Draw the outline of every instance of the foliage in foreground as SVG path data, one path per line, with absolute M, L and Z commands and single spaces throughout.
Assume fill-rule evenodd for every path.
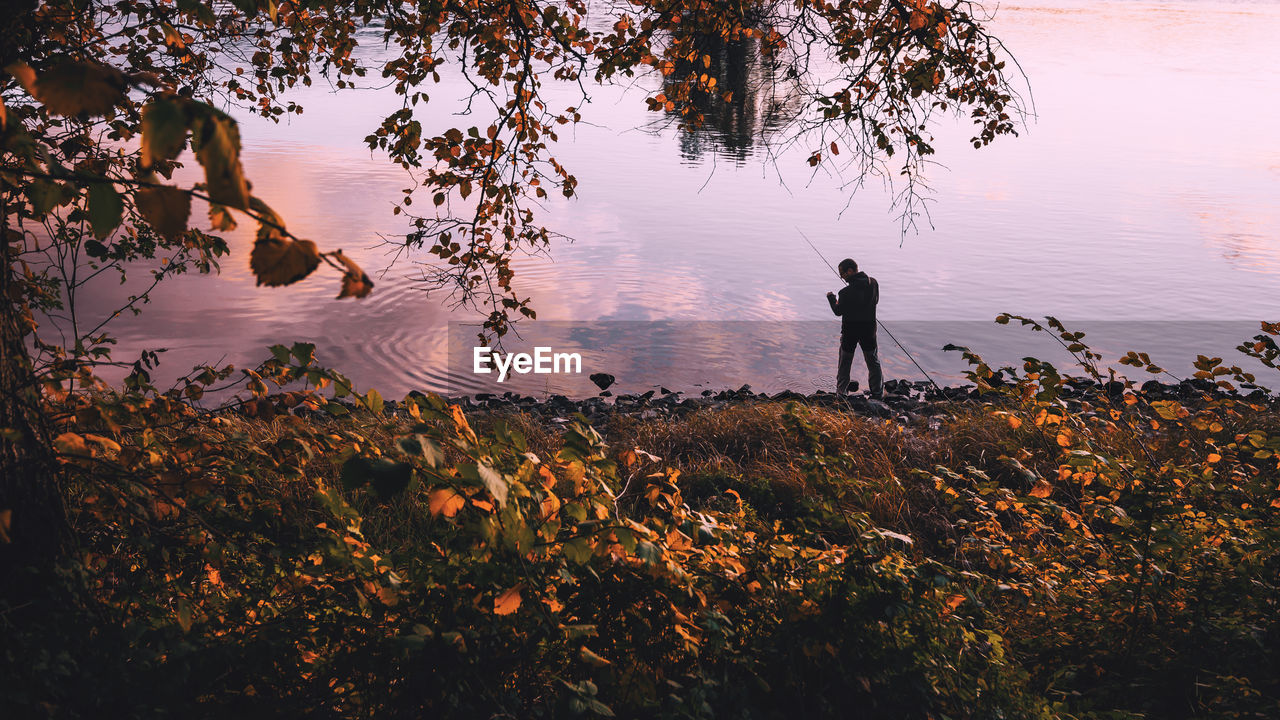
M 996 373 L 975 357 L 972 376 L 985 401 L 954 408 L 939 427 L 897 425 L 804 406 L 766 404 L 704 412 L 670 424 L 618 422 L 605 438 L 581 422 L 556 433 L 519 416 L 475 422 L 436 398 L 410 397 L 390 415 L 376 392 L 355 395 L 343 377 L 314 365 L 311 347 L 297 344 L 249 375 L 253 396 L 237 415 L 208 415 L 136 381 L 126 392 L 48 390 L 64 410 L 59 440 L 80 549 L 52 573 L 38 569 L 3 593 L 3 697 L 23 714 L 60 717 L 252 715 L 526 717 L 996 717 L 1275 717 L 1280 711 L 1278 644 L 1280 426 L 1267 400 L 1209 391 L 1180 400 L 1152 398 L 1134 386 L 1098 385 L 1096 395 L 1067 396 L 1067 377 L 1040 361 Z M 1205 358 L 1198 372 L 1207 386 L 1250 378 Z M 1273 364 L 1275 325 L 1243 348 Z M 209 370 L 192 379 L 189 396 L 222 380 Z M 356 411 L 315 391 L 326 387 L 359 401 Z

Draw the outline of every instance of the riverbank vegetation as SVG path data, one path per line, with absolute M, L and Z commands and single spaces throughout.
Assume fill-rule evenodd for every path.
M 366 297 L 374 284 L 346 255 L 294 234 L 247 181 L 233 108 L 277 119 L 303 110 L 280 94 L 325 78 L 339 91 L 376 77 L 404 100 L 366 140 L 412 175 L 396 211 L 407 223 L 400 249 L 432 255 L 426 276 L 482 307 L 491 335 L 535 311 L 512 283 L 511 259 L 560 237 L 535 214 L 550 195 L 575 196 L 577 179 L 550 154 L 558 133 L 582 120 L 580 107 L 549 103 L 548 82 L 579 88 L 650 75 L 647 107 L 692 132 L 766 82 L 726 88 L 748 54 L 785 81 L 787 124 L 807 166 L 856 178 L 899 178 L 898 208 L 910 225 L 933 148 L 930 121 L 954 113 L 972 121 L 975 148 L 1016 132 L 1024 112 L 1009 57 L 970 2 L 748 3 L 422 2 L 17 2 L 0 38 L 0 550 L 0 702 L 5 717 L 783 717 L 973 718 L 1272 717 L 1277 716 L 1278 427 L 1273 396 L 1249 391 L 1247 372 L 1203 358 L 1195 394 L 1158 397 L 1102 374 L 1076 334 L 1049 324 L 1090 374 L 1089 392 L 1066 394 L 1067 377 L 1043 362 L 995 371 L 970 354 L 976 397 L 904 423 L 807 402 L 748 401 L 665 419 L 616 415 L 603 423 L 466 411 L 422 394 L 394 405 L 318 364 L 312 345 L 277 346 L 255 370 L 203 367 L 166 391 L 150 384 L 157 353 L 113 359 L 107 320 L 145 305 L 150 288 L 175 273 L 214 271 L 229 250 L 220 233 L 247 217 L 259 226 L 248 262 L 261 286 L 293 285 L 327 263 L 341 274 L 339 297 Z M 426 91 L 451 69 L 470 81 L 474 125 L 424 127 Z M 78 306 L 77 294 L 92 277 L 136 270 L 148 262 L 151 283 L 117 309 Z M 1265 325 L 1243 350 L 1274 370 L 1277 326 Z M 175 184 L 173 173 L 192 158 L 204 172 L 199 185 Z M 122 385 L 108 386 L 94 375 L 106 365 L 132 369 Z M 229 407 L 201 406 L 230 386 L 241 394 Z M 376 37 L 383 52 L 368 61 L 355 48 Z M 1136 353 L 1125 362 L 1156 371 Z
M 1196 371 L 1202 389 L 1177 400 L 1117 381 L 1068 397 L 1065 373 L 1035 361 L 996 373 L 970 354 L 977 397 L 908 424 L 800 402 L 751 401 L 655 421 L 620 415 L 596 428 L 518 413 L 467 415 L 436 397 L 411 396 L 391 410 L 376 392 L 356 393 L 340 374 L 316 366 L 312 347 L 281 348 L 248 379 L 251 397 L 232 412 L 202 413 L 183 401 L 222 381 L 213 369 L 193 376 L 182 392 L 159 393 L 135 375 L 128 389 L 49 390 L 74 542 L 57 566 L 22 569 L 0 605 L 7 708 L 27 717 L 274 715 L 336 717 L 781 717 L 1274 717 L 1279 710 L 1280 586 L 1280 425 L 1273 396 L 1237 392 L 1256 378 L 1207 357 Z M 1274 366 L 1274 325 L 1241 348 Z M 1048 327 L 1073 346 L 1091 372 L 1094 359 L 1073 333 Z M 1127 362 L 1159 370 L 1135 353 Z

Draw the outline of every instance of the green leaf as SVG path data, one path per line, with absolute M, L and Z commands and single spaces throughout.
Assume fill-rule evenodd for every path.
M 157 162 L 176 158 L 185 145 L 188 126 L 188 120 L 183 107 L 177 100 L 166 97 L 158 97 L 143 108 L 141 127 L 142 132 L 141 149 L 141 166 L 147 170 Z
M 388 499 L 404 491 L 408 486 L 412 478 L 412 466 L 406 463 L 390 461 L 384 458 L 367 458 L 356 456 L 348 460 L 343 466 L 340 472 L 340 480 L 346 489 L 356 489 L 369 484 L 381 499 Z
M 279 343 L 269 348 L 275 359 L 282 364 L 286 365 L 289 363 L 290 355 L 289 349 Z
M 34 212 L 38 216 L 43 216 L 54 208 L 65 204 L 75 197 L 75 192 L 65 184 L 41 179 L 36 179 L 27 190 L 27 195 Z
M 370 389 L 365 397 L 365 403 L 371 412 L 379 415 L 383 413 L 384 407 L 384 400 L 380 394 L 376 389 Z
M 495 470 L 486 464 L 481 463 L 477 465 L 478 473 L 486 488 L 495 499 L 500 507 L 505 506 L 507 499 L 509 487 L 505 478 Z
M 94 235 L 99 239 L 105 239 L 121 222 L 123 211 L 123 201 L 110 182 L 94 182 L 89 185 L 88 192 L 88 212 L 90 224 Z
M 563 551 L 567 559 L 574 563 L 579 565 L 587 563 L 590 559 L 593 553 L 593 547 L 589 538 L 576 538 L 563 544 Z

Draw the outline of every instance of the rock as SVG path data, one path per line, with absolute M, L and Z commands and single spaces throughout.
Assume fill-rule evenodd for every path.
M 608 389 L 616 380 L 615 376 L 607 373 L 594 373 L 589 376 L 589 378 L 600 390 L 604 391 Z

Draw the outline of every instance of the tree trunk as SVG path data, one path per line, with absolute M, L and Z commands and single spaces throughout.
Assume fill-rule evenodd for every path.
M 66 508 L 58 482 L 58 466 L 53 447 L 51 427 L 41 401 L 41 394 L 25 338 L 32 329 L 31 316 L 23 292 L 25 280 L 17 275 L 16 257 L 22 236 L 8 227 L 9 219 L 4 199 L 0 197 L 0 212 L 4 212 L 4 226 L 0 228 L 0 310 L 0 595 L 12 598 L 15 591 L 20 591 L 11 580 L 15 570 L 24 566 L 45 567 L 66 547 L 70 534 Z

